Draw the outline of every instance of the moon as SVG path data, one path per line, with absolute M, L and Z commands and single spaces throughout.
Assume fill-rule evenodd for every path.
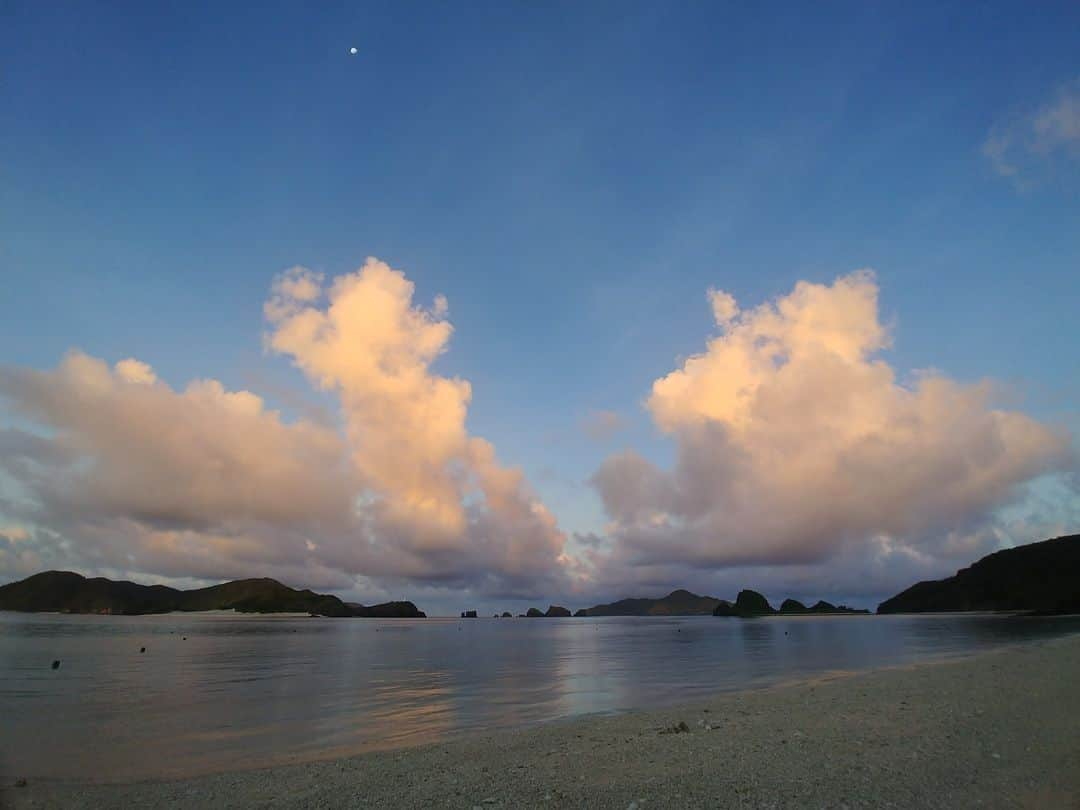
M 358 49 L 355 47 L 350 47 L 348 52 L 352 55 L 356 55 L 358 53 Z

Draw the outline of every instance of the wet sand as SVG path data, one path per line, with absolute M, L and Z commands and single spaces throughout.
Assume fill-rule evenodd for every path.
M 718 695 L 705 702 L 610 717 L 591 717 L 506 732 L 478 735 L 428 746 L 269 769 L 208 775 L 183 780 L 113 784 L 36 780 L 23 787 L 3 786 L 0 798 L 3 807 L 126 808 L 202 807 L 375 808 L 617 808 L 621 810 L 697 807 L 778 808 L 1080 808 L 1080 635 L 1052 641 L 1034 642 L 963 659 L 823 678 L 812 682 Z

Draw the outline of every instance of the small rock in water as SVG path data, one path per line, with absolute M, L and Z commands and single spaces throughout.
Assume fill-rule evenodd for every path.
M 145 647 L 141 647 L 140 649 L 140 653 L 144 653 L 146 652 L 146 648 Z
M 182 638 L 183 641 L 186 641 L 188 637 L 184 636 Z
M 19 788 L 27 786 L 27 779 L 23 777 L 15 779 L 14 786 Z
M 59 669 L 61 665 L 61 661 L 59 659 L 52 661 L 51 669 L 55 670 Z

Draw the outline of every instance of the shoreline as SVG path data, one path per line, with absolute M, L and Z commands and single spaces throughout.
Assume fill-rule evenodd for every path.
M 210 773 L 187 778 L 117 783 L 41 779 L 16 789 L 5 775 L 0 807 L 183 807 L 188 806 L 273 807 L 612 807 L 807 807 L 1080 807 L 1080 689 L 1080 634 L 1056 639 L 1015 644 L 984 652 L 863 671 L 822 673 L 814 678 L 720 693 L 692 703 L 616 714 L 588 715 L 510 730 L 472 733 L 441 742 L 259 769 Z

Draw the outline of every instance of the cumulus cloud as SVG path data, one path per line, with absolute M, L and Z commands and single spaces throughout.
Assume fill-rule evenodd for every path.
M 317 294 L 322 278 L 299 267 L 278 278 L 265 311 L 272 328 L 267 340 L 272 350 L 289 356 L 313 383 L 340 396 L 351 458 L 366 490 L 375 496 L 369 509 L 380 533 L 392 537 L 394 554 L 411 556 L 417 574 L 432 577 L 446 576 L 451 557 L 472 558 L 475 571 L 488 570 L 521 582 L 531 577 L 541 581 L 558 574 L 564 538 L 547 509 L 531 494 L 519 470 L 501 466 L 489 441 L 469 435 L 464 424 L 472 389 L 467 381 L 435 375 L 429 366 L 446 348 L 453 329 L 444 318 L 448 306 L 441 296 L 429 311 L 413 305 L 414 286 L 403 274 L 372 258 L 359 272 L 336 279 L 325 292 L 325 306 Z
M 608 458 L 592 477 L 611 522 L 612 551 L 594 555 L 591 562 L 598 576 L 660 581 L 687 569 L 719 570 L 736 566 L 815 566 L 842 558 L 864 574 L 880 559 L 902 560 L 906 568 L 932 567 L 932 561 L 959 549 L 955 533 L 979 525 L 993 509 L 1012 501 L 1023 483 L 1069 462 L 1069 437 L 1024 415 L 994 408 L 994 387 L 988 383 L 964 384 L 935 373 L 918 374 L 911 385 L 902 385 L 881 354 L 892 338 L 878 316 L 878 287 L 871 271 L 858 271 L 826 285 L 800 282 L 789 295 L 742 312 L 726 293 L 709 293 L 719 333 L 697 354 L 654 383 L 646 404 L 657 426 L 676 441 L 677 457 L 672 470 L 662 469 L 631 450 Z M 968 543 L 963 555 L 983 546 Z
M 609 457 L 591 477 L 610 522 L 603 532 L 575 534 L 569 542 L 519 470 L 501 463 L 492 444 L 468 432 L 466 420 L 473 393 L 469 382 L 434 370 L 454 335 L 444 297 L 421 307 L 405 274 L 371 258 L 357 271 L 333 279 L 296 267 L 274 280 L 265 306 L 267 351 L 287 359 L 338 407 L 336 418 L 287 418 L 255 394 L 204 378 L 174 389 L 143 360 L 128 356 L 113 365 L 75 350 L 50 371 L 0 366 L 0 395 L 14 419 L 0 429 L 0 577 L 8 579 L 56 566 L 115 576 L 182 581 L 267 575 L 298 585 L 381 595 L 515 597 L 596 599 L 662 592 L 678 585 L 729 597 L 746 585 L 780 596 L 879 595 L 923 576 L 941 575 L 1010 540 L 1037 540 L 1040 516 L 1017 508 L 1009 519 L 999 517 L 1030 480 L 1070 466 L 1069 437 L 1022 414 L 995 406 L 995 387 L 923 372 L 904 384 L 881 355 L 893 338 L 878 316 L 878 284 L 867 270 L 822 285 L 803 282 L 775 301 L 745 309 L 723 290 L 707 293 L 717 330 L 703 349 L 654 382 L 646 404 L 658 429 L 674 441 L 675 463 L 664 469 L 631 449 Z M 623 426 L 618 413 L 597 410 L 581 426 L 601 441 Z M 1042 487 L 1044 498 L 1061 501 L 1053 486 Z
M 1061 86 L 1051 99 L 1023 114 L 994 126 L 983 143 L 982 152 L 998 174 L 1012 179 L 1021 185 L 1029 184 L 1045 171 L 1045 165 L 1060 160 L 1075 160 L 1080 158 L 1080 77 Z
M 288 421 L 249 391 L 229 391 L 216 380 L 198 380 L 177 391 L 161 381 L 147 363 L 129 357 L 114 365 L 73 351 L 51 372 L 12 367 L 0 370 L 0 394 L 36 429 L 0 431 L 0 513 L 39 526 L 37 549 L 91 567 L 178 577 L 219 577 L 266 574 L 309 585 L 347 587 L 358 577 L 407 582 L 453 584 L 485 591 L 551 586 L 563 576 L 563 537 L 553 517 L 531 493 L 520 471 L 500 464 L 490 443 L 467 433 L 464 422 L 472 392 L 467 381 L 437 376 L 429 366 L 446 348 L 452 332 L 441 296 L 429 311 L 413 304 L 413 285 L 399 272 L 372 258 L 359 270 L 326 284 L 320 275 L 297 267 L 276 279 L 266 306 L 268 348 L 289 357 L 315 385 L 338 396 L 345 430 L 305 420 Z

